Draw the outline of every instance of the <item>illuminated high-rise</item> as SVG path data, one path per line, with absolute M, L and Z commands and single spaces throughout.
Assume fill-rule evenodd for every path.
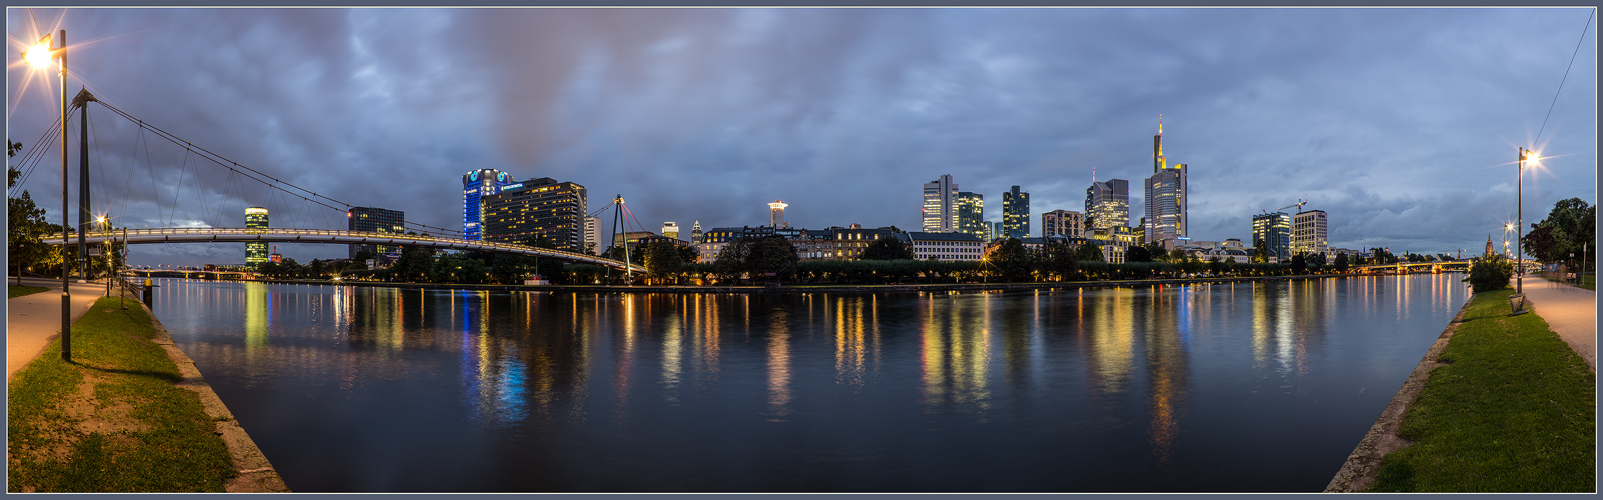
M 768 204 L 770 211 L 770 226 L 777 228 L 784 227 L 788 227 L 788 223 L 785 222 L 785 209 L 788 205 L 777 199 L 773 202 Z
M 572 182 L 559 182 L 551 178 L 538 178 L 499 187 L 499 193 L 483 198 L 483 239 L 487 241 L 522 243 L 544 237 L 561 249 L 578 252 L 584 249 L 584 231 L 587 203 L 587 192 L 585 187 Z
M 499 193 L 502 187 L 516 183 L 507 173 L 494 169 L 481 169 L 470 172 L 462 176 L 464 189 L 464 220 L 463 225 L 464 239 L 471 241 L 481 241 L 483 236 L 484 214 L 481 200 L 485 197 Z
M 1145 219 L 1143 239 L 1148 242 L 1160 242 L 1188 237 L 1187 203 L 1188 193 L 1187 164 L 1177 164 L 1171 168 L 1167 163 L 1162 148 L 1162 127 L 1160 114 L 1159 131 L 1154 137 L 1154 174 L 1145 180 Z M 1173 248 L 1172 242 L 1165 247 Z
M 1310 210 L 1295 214 L 1291 242 L 1291 255 L 1314 254 L 1322 254 L 1328 251 L 1326 213 L 1321 210 Z
M 246 246 L 246 266 L 253 268 L 269 261 L 268 244 L 263 242 L 248 242 Z M 267 229 L 269 225 L 269 211 L 264 207 L 249 207 L 245 210 L 246 228 L 251 229 Z
M 955 201 L 954 212 L 957 218 L 956 232 L 973 235 L 977 238 L 985 239 L 989 232 L 985 222 L 982 218 L 983 206 L 983 196 L 977 193 L 969 192 L 958 192 Z
M 691 231 L 690 240 L 693 245 L 701 243 L 703 235 L 703 231 L 698 221 L 693 222 L 693 226 Z
M 1025 238 L 1030 236 L 1029 205 L 1029 193 L 1020 191 L 1020 186 L 1014 185 L 1009 192 L 1003 192 L 1003 225 L 1006 237 L 1015 238 Z
M 669 221 L 664 223 L 660 234 L 665 237 L 677 239 L 679 234 L 679 228 L 676 222 Z
M 1089 220 L 1089 227 L 1100 230 L 1110 230 L 1117 227 L 1129 227 L 1128 181 L 1121 179 L 1111 179 L 1105 182 L 1093 182 L 1086 192 L 1085 203 L 1085 214 Z
M 404 234 L 404 212 L 372 207 L 354 207 L 348 211 L 348 230 L 353 231 Z M 355 258 L 357 253 L 366 250 L 375 256 L 382 255 L 400 254 L 400 247 L 393 245 L 358 244 L 350 244 L 348 250 L 348 258 Z
M 1255 214 L 1252 219 L 1252 234 L 1254 249 L 1260 240 L 1265 245 L 1268 256 L 1283 262 L 1290 258 L 1291 216 L 1282 212 Z
M 942 233 L 958 231 L 958 219 L 955 208 L 958 190 L 958 185 L 953 182 L 953 178 L 949 173 L 923 185 L 922 228 L 923 232 L 937 232 Z
M 585 233 L 584 240 L 588 245 L 592 254 L 599 254 L 599 252 L 604 251 L 604 247 L 602 247 L 600 237 L 598 231 L 600 220 L 599 216 L 590 216 L 585 218 Z
M 1084 218 L 1080 212 L 1064 210 L 1055 210 L 1042 214 L 1042 235 L 1047 237 L 1059 235 L 1070 238 L 1084 238 Z

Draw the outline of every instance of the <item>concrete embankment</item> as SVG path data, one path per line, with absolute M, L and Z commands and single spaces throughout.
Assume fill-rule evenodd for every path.
M 1387 454 L 1406 447 L 1411 443 L 1397 435 L 1398 429 L 1409 408 L 1422 392 L 1432 370 L 1443 365 L 1437 361 L 1450 342 L 1453 335 L 1463 320 L 1471 301 L 1467 299 L 1461 308 L 1421 359 L 1399 390 L 1387 405 L 1326 488 L 1324 492 L 1363 492 L 1374 482 L 1383 457 Z
M 207 415 L 215 422 L 216 432 L 226 444 L 238 476 L 226 484 L 226 491 L 233 493 L 287 493 L 291 491 L 258 447 L 205 380 L 193 362 L 174 342 L 169 333 L 148 306 L 141 304 L 149 315 L 157 332 L 155 343 L 163 348 L 167 355 L 178 367 L 182 380 L 177 385 L 197 393 Z

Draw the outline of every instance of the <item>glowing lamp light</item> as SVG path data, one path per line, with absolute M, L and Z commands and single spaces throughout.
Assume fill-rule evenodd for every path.
M 51 37 L 48 34 L 37 43 L 22 53 L 24 59 L 28 64 L 37 68 L 43 68 L 48 67 L 51 63 L 52 56 L 50 47 L 51 41 Z

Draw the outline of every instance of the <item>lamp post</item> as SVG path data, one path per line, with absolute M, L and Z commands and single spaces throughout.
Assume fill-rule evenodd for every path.
M 63 232 L 62 255 L 62 324 L 61 328 L 62 348 L 62 357 L 64 361 L 71 362 L 70 324 L 71 297 L 69 280 L 68 213 L 68 184 L 67 129 L 66 125 L 67 113 L 66 85 L 67 67 L 65 29 L 61 29 L 55 40 L 48 34 L 41 38 L 39 42 L 25 51 L 22 56 L 27 63 L 41 69 L 48 67 L 53 59 L 59 59 L 60 97 L 60 114 L 62 125 L 62 228 Z M 52 42 L 60 42 L 56 49 L 51 48 Z
M 1511 298 L 1512 314 L 1521 314 L 1525 312 L 1523 291 L 1522 284 L 1524 271 L 1523 260 L 1523 247 L 1522 243 L 1523 233 L 1523 201 L 1522 196 L 1523 166 L 1527 159 L 1533 162 L 1540 162 L 1539 155 L 1532 151 L 1519 146 L 1517 174 L 1517 200 L 1516 247 L 1517 253 L 1516 264 L 1516 292 Z

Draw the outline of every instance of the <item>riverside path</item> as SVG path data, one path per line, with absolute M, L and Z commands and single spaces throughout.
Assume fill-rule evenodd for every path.
M 6 336 L 7 344 L 7 380 L 8 384 L 15 373 L 39 356 L 61 332 L 61 280 L 23 277 L 22 285 L 49 287 L 46 291 L 8 299 Z M 71 285 L 71 321 L 75 323 L 95 301 L 106 295 L 104 282 L 77 283 L 75 279 Z M 16 284 L 16 277 L 7 277 L 7 284 Z
M 1533 312 L 1545 320 L 1554 331 L 1580 355 L 1595 373 L 1596 367 L 1596 311 L 1597 303 L 1596 292 L 1528 275 L 1522 287 Z

